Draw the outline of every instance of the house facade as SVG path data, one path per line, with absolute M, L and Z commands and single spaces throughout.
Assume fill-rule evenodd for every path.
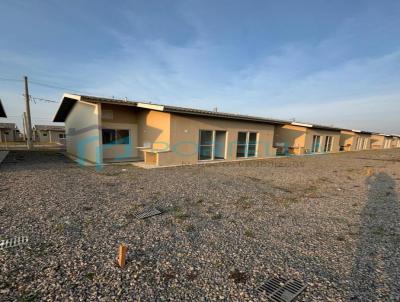
M 15 123 L 0 123 L 0 141 L 1 143 L 10 142 L 15 142 L 20 140 L 19 131 L 16 126 Z
M 306 124 L 293 122 L 282 125 L 277 125 L 275 130 L 274 141 L 274 145 L 280 154 L 291 154 L 298 155 L 307 154 L 324 153 L 339 152 L 340 132 L 339 128 L 318 125 Z
M 97 164 L 108 162 L 144 160 L 146 164 L 161 166 L 189 164 L 211 161 L 227 161 L 251 158 L 264 158 L 276 155 L 276 150 L 273 146 L 274 131 L 276 125 L 283 125 L 285 121 L 240 115 L 154 104 L 71 94 L 65 94 L 53 122 L 65 122 L 67 139 L 66 144 L 67 152 L 78 159 Z
M 340 143 L 340 150 L 343 151 L 351 151 L 366 150 L 371 149 L 371 137 L 372 133 L 370 132 L 363 131 L 359 130 L 342 130 L 341 132 Z
M 400 136 L 396 135 L 393 135 L 392 142 L 392 148 L 400 148 Z
M 374 149 L 385 149 L 392 148 L 392 142 L 393 138 L 391 135 L 379 134 L 375 134 L 371 135 L 371 148 Z
M 35 142 L 42 143 L 63 143 L 65 139 L 65 127 L 63 126 L 49 125 L 34 125 L 33 129 L 33 139 Z

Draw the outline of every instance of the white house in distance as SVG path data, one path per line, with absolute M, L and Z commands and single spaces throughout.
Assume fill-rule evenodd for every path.
M 42 143 L 63 143 L 65 139 L 65 128 L 64 126 L 52 125 L 34 125 L 33 130 L 33 138 L 35 142 Z
M 10 142 L 20 141 L 20 135 L 19 131 L 16 126 L 15 123 L 0 123 L 0 141 L 1 143 Z

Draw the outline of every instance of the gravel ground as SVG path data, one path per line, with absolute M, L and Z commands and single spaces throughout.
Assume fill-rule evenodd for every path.
M 131 166 L 108 166 L 99 171 L 92 167 L 80 167 L 57 152 L 34 152 L 12 151 L 0 166 L 0 239 L 27 235 L 30 241 L 25 245 L 0 251 L 0 301 L 261 301 L 265 299 L 254 291 L 268 278 L 274 276 L 299 279 L 309 285 L 298 301 L 400 301 L 400 205 L 399 201 L 400 165 L 400 149 L 394 149 L 231 163 L 146 170 Z M 124 242 L 129 246 L 127 266 L 122 269 L 115 265 L 118 244 Z M 165 212 L 161 215 L 143 220 L 135 219 L 134 213 L 156 206 Z

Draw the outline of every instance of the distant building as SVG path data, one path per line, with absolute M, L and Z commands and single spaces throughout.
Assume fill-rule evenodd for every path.
M 340 145 L 340 150 L 343 151 L 349 151 L 366 150 L 371 149 L 371 137 L 372 133 L 370 132 L 358 130 L 342 130 L 341 132 Z
M 393 136 L 384 134 L 373 134 L 371 137 L 371 148 L 374 149 L 387 149 L 392 147 L 392 144 Z
M 324 153 L 339 152 L 339 145 L 341 129 L 335 127 L 311 124 L 293 122 L 281 126 L 277 126 L 275 130 L 274 141 L 275 146 L 278 150 L 278 154 L 292 154 L 297 155 L 317 153 Z
M 392 147 L 395 148 L 400 148 L 400 136 L 398 135 L 393 135 Z
M 16 126 L 15 123 L 0 123 L 0 142 L 2 143 L 7 142 L 11 142 L 20 141 L 20 135 L 19 131 Z
M 33 128 L 33 139 L 35 142 L 44 143 L 64 143 L 65 139 L 65 127 L 63 126 L 51 125 L 35 125 Z

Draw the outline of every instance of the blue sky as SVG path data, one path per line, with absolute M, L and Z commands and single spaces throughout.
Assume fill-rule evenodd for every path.
M 23 110 L 22 83 L 17 81 L 5 81 L 1 79 L 21 79 L 25 73 L 31 79 L 30 92 L 33 96 L 59 101 L 63 92 L 74 90 L 102 96 L 110 96 L 207 109 L 217 107 L 221 111 L 288 119 L 390 133 L 400 133 L 400 0 L 367 1 L 349 0 L 259 1 L 192 0 L 174 1 L 102 1 L 1 0 L 0 6 L 0 95 L 11 121 L 20 123 Z M 32 105 L 33 122 L 41 124 L 50 122 L 59 104 L 39 102 Z M 55 89 L 33 83 L 35 82 L 69 89 Z

